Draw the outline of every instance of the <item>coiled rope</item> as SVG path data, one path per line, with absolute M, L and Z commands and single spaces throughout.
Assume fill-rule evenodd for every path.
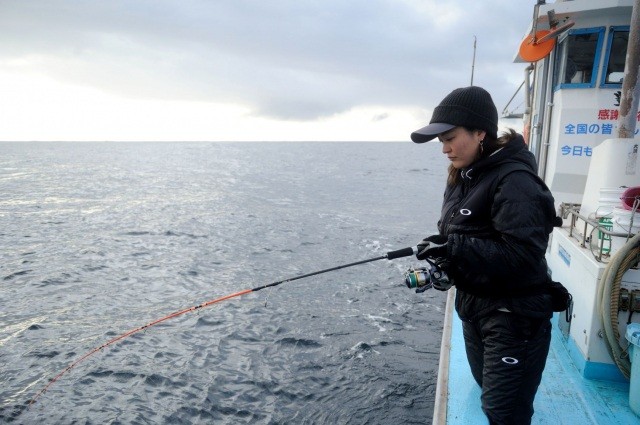
M 620 341 L 620 335 L 618 327 L 618 319 L 620 292 L 622 278 L 627 271 L 632 267 L 637 264 L 640 257 L 640 233 L 631 238 L 621 249 L 620 248 L 612 258 L 604 270 L 602 275 L 600 289 L 598 293 L 598 308 L 603 325 L 604 339 L 607 349 L 612 358 L 624 376 L 630 378 L 631 367 L 627 349 L 629 345 L 621 346 Z

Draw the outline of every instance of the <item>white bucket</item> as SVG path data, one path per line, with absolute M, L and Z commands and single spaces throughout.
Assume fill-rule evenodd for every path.
M 630 234 L 629 238 L 640 232 L 640 210 L 632 214 L 632 211 L 627 210 L 621 206 L 619 207 L 614 207 L 613 210 L 611 219 L 613 228 L 612 231 L 618 233 L 624 233 L 626 236 Z M 612 239 L 612 250 L 616 250 L 624 245 L 627 241 L 627 237 L 614 237 Z M 631 222 L 633 217 L 633 223 Z
M 626 187 L 621 187 L 617 188 L 600 188 L 600 195 L 598 203 L 598 207 L 596 211 L 596 218 L 609 216 L 614 212 L 614 208 L 618 207 L 622 208 L 622 203 L 621 198 L 622 194 L 626 189 Z

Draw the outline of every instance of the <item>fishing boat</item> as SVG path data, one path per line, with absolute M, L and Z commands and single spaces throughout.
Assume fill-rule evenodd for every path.
M 568 311 L 554 314 L 551 346 L 542 380 L 534 404 L 533 424 L 640 424 L 640 271 L 638 265 L 640 246 L 640 169 L 638 124 L 638 72 L 640 56 L 640 0 L 560 0 L 549 4 L 539 0 L 534 6 L 532 21 L 515 57 L 515 62 L 522 63 L 525 73 L 523 88 L 526 108 L 522 115 L 525 137 L 539 164 L 538 172 L 553 193 L 564 224 L 552 232 L 546 256 L 551 277 L 563 283 L 574 297 Z M 487 419 L 481 409 L 479 388 L 472 377 L 466 358 L 461 323 L 453 310 L 454 290 L 448 293 L 433 424 L 487 424 Z

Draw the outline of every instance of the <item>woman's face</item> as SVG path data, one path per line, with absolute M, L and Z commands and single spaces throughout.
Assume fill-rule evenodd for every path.
M 465 168 L 475 162 L 478 157 L 480 149 L 480 142 L 484 139 L 486 132 L 482 130 L 469 131 L 463 127 L 455 127 L 455 128 L 439 135 L 438 138 L 442 144 L 442 152 L 446 154 L 452 165 L 457 169 Z

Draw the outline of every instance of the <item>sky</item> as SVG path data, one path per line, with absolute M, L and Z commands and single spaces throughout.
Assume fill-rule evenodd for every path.
M 524 78 L 525 63 L 514 63 L 514 57 L 530 22 L 536 0 L 102 0 L 0 0 L 0 141 L 408 141 L 411 132 L 427 124 L 434 106 L 454 88 L 470 85 L 473 71 L 473 83 L 490 91 L 500 114 Z M 522 128 L 520 120 L 501 120 L 500 127 Z M 508 109 L 522 112 L 521 92 Z

